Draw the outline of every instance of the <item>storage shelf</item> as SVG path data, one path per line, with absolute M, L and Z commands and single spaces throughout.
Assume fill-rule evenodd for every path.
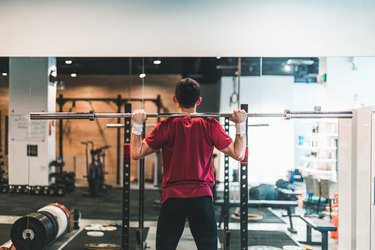
M 317 151 L 326 150 L 331 150 L 333 151 L 337 149 L 337 147 L 320 147 L 304 146 L 298 146 L 298 148 L 305 150 Z
M 309 157 L 303 157 L 305 156 L 302 157 L 300 158 L 306 161 L 321 162 L 329 162 L 334 163 L 338 160 L 334 159 L 325 158 Z
M 312 168 L 298 167 L 299 170 L 303 176 L 312 175 L 314 175 L 319 177 L 323 179 L 331 180 L 332 181 L 336 181 L 337 179 L 336 173 L 330 170 L 324 170 Z
M 308 135 L 311 137 L 338 137 L 338 133 L 309 133 Z

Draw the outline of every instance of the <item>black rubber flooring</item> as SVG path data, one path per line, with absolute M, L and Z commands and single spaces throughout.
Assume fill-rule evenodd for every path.
M 262 216 L 262 219 L 258 221 L 253 221 L 249 220 L 249 223 L 285 223 L 282 219 L 276 216 L 276 215 L 266 208 L 262 207 L 263 208 L 249 208 L 248 211 L 249 214 L 254 214 Z M 241 220 L 235 216 L 233 216 L 235 211 L 235 208 L 230 208 L 229 211 L 229 221 L 232 222 L 238 222 Z
M 87 219 L 122 220 L 122 189 L 108 189 L 107 193 L 100 197 L 87 196 L 87 188 L 78 188 L 73 192 L 62 197 L 54 196 L 33 195 L 10 193 L 4 194 L 0 192 L 0 215 L 9 215 L 22 216 L 35 211 L 42 207 L 55 202 L 60 203 L 71 209 L 76 208 L 81 210 L 82 218 Z M 160 190 L 152 189 L 147 189 L 145 192 L 145 200 L 144 204 L 145 210 L 144 219 L 147 221 L 157 221 L 160 209 L 154 202 L 160 200 Z M 260 213 L 263 217 L 262 223 L 284 223 L 283 221 L 265 208 L 250 208 L 248 213 Z M 138 190 L 131 190 L 130 197 L 130 221 L 138 221 L 138 212 L 139 206 L 138 197 L 139 193 Z M 217 221 L 219 221 L 221 207 L 216 206 Z M 230 215 L 234 212 L 234 208 L 230 208 Z M 232 223 L 239 220 L 231 219 Z
M 104 232 L 104 236 L 102 237 L 91 237 L 87 235 L 87 231 L 85 230 L 82 231 L 66 245 L 63 249 L 64 250 L 77 250 L 84 249 L 84 245 L 88 243 L 99 243 L 116 244 L 121 246 L 122 242 L 121 233 L 121 228 L 118 229 L 114 231 Z M 136 231 L 134 228 L 130 228 L 129 237 L 129 249 L 131 250 L 135 249 L 133 250 L 140 249 L 137 247 L 136 236 Z M 148 232 L 148 228 L 144 229 L 147 231 L 146 233 Z
M 10 241 L 10 231 L 12 224 L 0 224 L 0 245 L 8 241 L 9 239 Z
M 71 209 L 76 208 L 81 210 L 82 218 L 87 219 L 97 219 L 120 220 L 122 219 L 122 189 L 109 189 L 106 194 L 101 197 L 93 197 L 87 195 L 87 189 L 83 188 L 79 188 L 72 192 L 62 197 L 54 196 L 32 195 L 11 193 L 4 194 L 0 193 L 0 215 L 11 215 L 22 216 L 37 210 L 42 207 L 51 203 L 60 203 Z M 159 200 L 160 196 L 160 190 L 149 189 L 145 191 L 145 216 L 145 220 L 156 221 L 159 214 L 159 208 L 153 206 L 155 200 Z M 131 199 L 130 206 L 130 220 L 137 221 L 138 219 L 138 197 L 139 193 L 138 190 L 132 190 L 130 195 Z
M 275 247 L 282 248 L 287 245 L 298 246 L 286 233 L 278 231 L 260 231 L 248 230 L 248 246 L 270 246 Z M 240 249 L 240 230 L 230 230 L 230 249 Z M 219 239 L 222 244 L 223 242 L 223 231 L 219 229 L 218 235 L 219 233 Z

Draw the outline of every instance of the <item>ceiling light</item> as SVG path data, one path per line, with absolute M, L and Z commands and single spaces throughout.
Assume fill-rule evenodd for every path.
M 291 66 L 289 65 L 285 65 L 284 68 L 285 71 L 288 72 L 291 70 Z
M 71 73 L 71 77 L 77 77 L 77 74 L 75 73 Z
M 158 60 L 154 60 L 153 63 L 153 64 L 157 65 L 161 64 L 161 60 L 157 59 Z
M 142 73 L 138 76 L 141 78 L 145 78 L 146 76 L 146 74 L 144 73 Z
M 218 56 L 215 58 L 219 59 L 222 57 Z
M 287 64 L 302 65 L 310 65 L 314 64 L 314 61 L 310 59 L 288 59 L 287 62 Z
M 6 74 L 8 73 L 4 72 L 3 71 L 2 76 L 6 77 L 8 75 Z
M 65 64 L 72 64 L 72 60 L 68 59 L 66 61 L 65 59 Z

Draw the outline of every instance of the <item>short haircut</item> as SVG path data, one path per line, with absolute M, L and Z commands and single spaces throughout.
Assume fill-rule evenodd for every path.
M 190 108 L 194 107 L 196 103 L 200 96 L 200 86 L 198 82 L 190 78 L 184 78 L 176 84 L 175 93 L 177 100 L 181 107 L 186 108 Z

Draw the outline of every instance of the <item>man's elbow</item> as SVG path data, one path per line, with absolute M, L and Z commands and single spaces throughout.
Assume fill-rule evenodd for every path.
M 140 160 L 141 159 L 140 155 L 132 153 L 131 155 L 131 159 L 134 160 Z
M 238 161 L 242 161 L 244 159 L 245 155 L 242 153 L 233 152 L 230 156 L 235 160 Z
M 239 154 L 235 156 L 235 160 L 240 161 L 242 161 L 245 157 L 245 155 L 243 154 Z

